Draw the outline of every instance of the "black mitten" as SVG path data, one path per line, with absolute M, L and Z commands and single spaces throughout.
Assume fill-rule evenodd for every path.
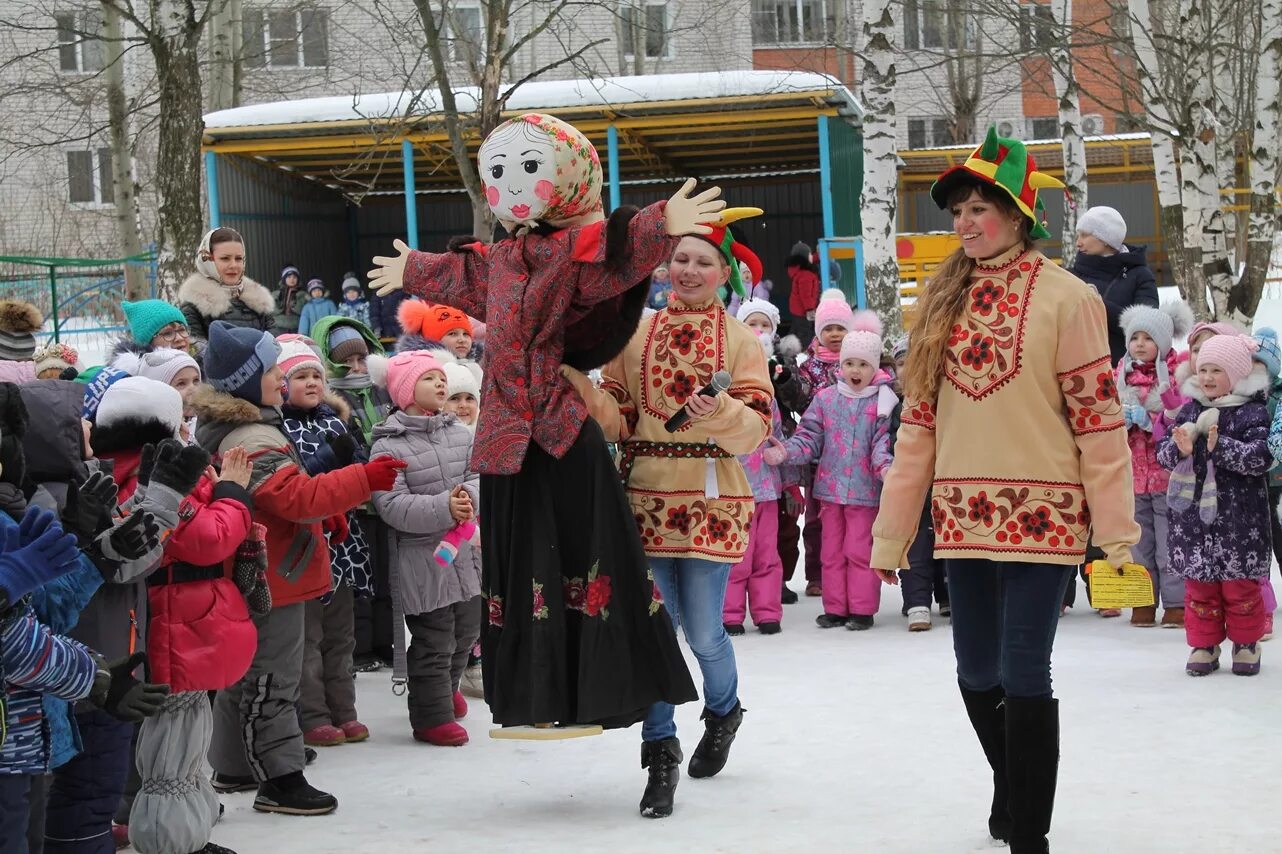
M 266 528 L 260 524 L 256 523 L 252 526 L 250 534 L 238 548 L 233 569 L 233 580 L 237 587 L 245 598 L 249 612 L 255 616 L 263 616 L 270 612 L 272 605 L 271 591 L 266 578 L 267 560 L 267 552 L 265 540 Z
M 104 670 L 109 676 L 109 680 L 96 679 L 94 690 L 90 698 L 94 704 L 121 721 L 137 723 L 159 711 L 170 691 L 170 686 L 141 682 L 132 675 L 133 671 L 146 662 L 146 653 L 139 652 L 106 665 Z M 100 678 L 104 668 L 100 662 L 99 669 Z
M 178 440 L 164 440 L 156 450 L 155 459 L 151 473 L 150 482 L 170 489 L 182 496 L 188 495 L 203 475 L 210 462 L 210 455 L 198 446 L 183 446 Z
M 89 544 L 112 524 L 112 515 L 116 508 L 118 488 L 111 476 L 101 472 L 94 472 L 81 484 L 71 483 L 68 488 L 67 497 L 61 517 L 64 530 L 75 535 L 82 547 Z

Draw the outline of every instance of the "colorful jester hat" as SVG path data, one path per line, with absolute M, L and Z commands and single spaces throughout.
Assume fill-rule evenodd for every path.
M 516 117 L 498 126 L 484 140 L 478 153 L 478 164 L 487 202 L 497 218 L 510 233 L 542 223 L 559 228 L 586 224 L 603 218 L 601 196 L 603 172 L 598 153 L 585 135 L 564 121 L 545 114 L 532 113 Z
M 1032 224 L 1030 235 L 1036 239 L 1049 238 L 1044 206 L 1038 195 L 1039 189 L 1063 189 L 1065 185 L 1057 179 L 1038 170 L 1035 161 L 1021 141 L 998 137 L 995 127 L 990 126 L 985 140 L 970 156 L 964 164 L 947 170 L 938 177 L 930 189 L 931 198 L 941 210 L 947 207 L 949 196 L 956 185 L 974 177 L 1006 191 Z
M 706 235 L 693 235 L 712 244 L 723 254 L 730 269 L 730 275 L 728 283 L 736 294 L 743 298 L 748 297 L 739 270 L 739 262 L 745 263 L 752 276 L 754 283 L 763 280 L 763 265 L 758 256 L 746 246 L 737 242 L 729 229 L 729 225 L 739 220 L 762 215 L 764 210 L 754 207 L 725 208 L 716 222 L 710 224 L 712 232 Z

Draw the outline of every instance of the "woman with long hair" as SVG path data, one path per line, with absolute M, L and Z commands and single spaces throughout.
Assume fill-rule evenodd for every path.
M 1140 531 L 1133 520 L 1130 463 L 1123 418 L 1111 369 L 1105 307 L 1093 289 L 1046 258 L 1033 241 L 1048 237 L 1036 191 L 1063 185 L 1040 171 L 1019 141 L 999 138 L 993 129 L 965 164 L 943 173 L 931 189 L 932 200 L 951 213 L 961 246 L 936 272 L 920 297 L 904 379 L 905 399 L 894 464 L 887 475 L 874 534 L 872 564 L 887 583 L 897 583 L 896 569 L 908 567 L 907 555 L 929 490 L 937 557 L 946 561 L 959 685 L 970 720 L 994 773 L 994 795 L 988 828 L 993 837 L 1009 841 L 1012 854 L 1046 852 L 1058 769 L 1059 713 L 1051 688 L 1051 652 L 1064 590 L 1084 554 L 1089 531 L 1113 568 L 1129 561 Z

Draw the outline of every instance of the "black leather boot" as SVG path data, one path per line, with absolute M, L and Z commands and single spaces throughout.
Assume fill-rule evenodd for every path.
M 675 794 L 680 775 L 680 764 L 683 758 L 679 740 L 675 737 L 659 741 L 642 743 L 641 754 L 641 767 L 649 770 L 649 778 L 640 803 L 640 812 L 643 817 L 658 818 L 667 817 L 672 814 Z
M 1011 821 L 1010 854 L 1049 854 L 1048 840 L 1056 790 L 1059 759 L 1059 726 L 1058 701 L 1053 699 L 1020 699 L 1006 698 L 1005 705 L 1008 786 Z
M 995 839 L 1006 842 L 1010 840 L 1011 819 L 1009 810 L 1006 751 L 1005 711 L 1002 705 L 1005 695 L 1002 688 L 998 687 L 983 691 L 975 691 L 959 686 L 970 721 L 993 773 L 993 797 L 988 824 L 990 835 Z
M 689 766 L 689 773 L 692 778 L 708 778 L 714 776 L 722 770 L 728 759 L 729 751 L 743 718 L 744 710 L 740 702 L 736 702 L 735 707 L 723 716 L 717 716 L 705 707 L 701 718 L 705 723 L 705 733 L 692 755 Z

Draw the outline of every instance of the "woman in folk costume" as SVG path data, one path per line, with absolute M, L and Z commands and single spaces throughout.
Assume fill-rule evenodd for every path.
M 669 200 L 640 210 L 621 208 L 604 221 L 599 194 L 603 173 L 595 150 L 583 133 L 553 117 L 531 113 L 502 124 L 481 144 L 479 163 L 489 205 L 512 236 L 489 247 L 470 237 L 443 254 L 412 251 L 398 240 L 398 257 L 375 258 L 371 278 L 383 294 L 401 287 L 429 302 L 445 304 L 489 323 L 482 407 L 471 464 L 481 477 L 483 584 L 489 614 L 482 628 L 485 694 L 496 723 L 507 726 L 553 723 L 627 727 L 641 720 L 655 702 L 684 703 L 697 696 L 649 570 L 636 525 L 598 423 L 589 417 L 586 404 L 560 370 L 564 364 L 586 371 L 603 365 L 620 352 L 636 328 L 647 293 L 649 272 L 670 257 L 683 234 L 706 231 L 722 206 L 715 188 L 691 198 L 691 181 Z
M 681 625 L 703 673 L 705 734 L 691 756 L 689 775 L 708 778 L 722 771 L 743 718 L 734 651 L 722 619 L 729 572 L 745 557 L 755 503 L 753 491 L 737 455 L 758 450 L 770 431 L 773 394 L 763 347 L 753 331 L 729 315 L 715 294 L 727 283 L 742 296 L 737 260 L 745 260 L 760 279 L 761 262 L 729 233 L 727 225 L 734 217 L 760 214 L 760 209 L 727 210 L 711 235 L 692 235 L 681 239 L 669 265 L 674 288 L 668 306 L 645 320 L 624 351 L 603 369 L 604 386 L 597 392 L 582 375 L 568 372 L 610 441 L 622 443 L 622 472 L 653 576 L 675 622 Z M 643 816 L 670 816 L 682 757 L 672 706 L 661 702 L 652 707 L 643 724 L 642 765 L 649 769 L 649 781 L 640 805 Z M 726 392 L 710 395 L 700 391 L 718 371 L 730 374 L 732 381 Z M 665 423 L 683 409 L 691 418 L 673 433 Z
M 1114 568 L 1128 562 L 1139 538 L 1124 420 L 1111 366 L 1104 304 L 1094 290 L 1041 255 L 1033 241 L 1048 238 L 1037 189 L 1063 186 L 1038 169 L 1021 142 L 998 137 L 993 129 L 964 164 L 943 173 L 930 190 L 933 201 L 951 214 L 962 246 L 937 269 L 919 301 L 904 377 L 905 399 L 893 463 L 884 481 L 871 562 L 889 584 L 898 582 L 894 570 L 905 567 L 928 491 L 931 497 L 936 557 L 946 560 L 958 681 L 970 720 L 995 776 L 989 833 L 1009 841 L 1012 854 L 1047 853 L 1059 758 L 1059 709 L 1051 688 L 1051 654 L 1062 598 L 1075 566 L 1084 559 L 1088 531 Z

